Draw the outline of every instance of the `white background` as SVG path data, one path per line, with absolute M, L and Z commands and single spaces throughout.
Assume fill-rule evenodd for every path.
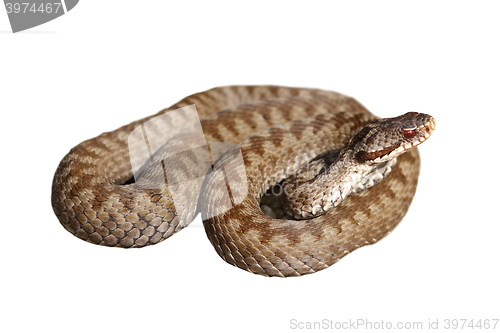
M 498 161 L 500 64 L 500 9 L 496 1 L 319 1 L 253 2 L 81 1 L 73 10 L 58 19 L 22 33 L 12 35 L 6 13 L 0 9 L 0 57 L 1 163 L 1 218 L 0 331 L 5 332 L 196 332 L 212 329 L 223 332 L 276 332 L 293 330 L 292 319 L 302 322 L 329 320 L 336 322 L 363 319 L 376 323 L 421 321 L 425 330 L 430 320 L 438 320 L 442 329 L 446 319 L 499 319 L 499 272 Z M 61 158 L 77 143 L 153 113 L 194 92 L 228 84 L 270 84 L 324 88 L 352 95 L 378 116 L 394 116 L 411 110 L 429 113 L 437 119 L 436 133 L 421 148 L 422 166 L 419 187 L 409 213 L 393 233 L 376 245 L 360 248 L 329 269 L 308 276 L 287 279 L 258 277 L 229 265 L 217 257 L 199 221 L 160 245 L 131 250 L 100 247 L 78 240 L 63 229 L 51 209 L 50 193 L 53 174 Z

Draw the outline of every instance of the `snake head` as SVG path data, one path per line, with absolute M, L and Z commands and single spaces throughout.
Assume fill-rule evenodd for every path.
M 436 122 L 432 116 L 426 114 L 414 112 L 409 112 L 398 117 L 377 119 L 367 125 L 351 139 L 348 145 L 351 149 L 352 157 L 359 163 L 373 164 L 374 163 L 382 163 L 397 157 L 412 148 L 422 143 L 430 137 L 434 130 Z

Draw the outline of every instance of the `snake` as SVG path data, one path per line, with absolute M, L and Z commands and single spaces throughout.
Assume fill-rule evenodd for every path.
M 389 234 L 406 215 L 416 191 L 420 167 L 420 158 L 416 146 L 427 140 L 435 129 L 435 119 L 429 115 L 413 112 L 392 118 L 380 118 L 374 115 L 354 98 L 329 90 L 266 85 L 246 86 L 223 86 L 190 95 L 167 109 L 76 145 L 61 160 L 53 177 L 51 200 L 54 213 L 64 228 L 76 237 L 91 243 L 110 247 L 137 248 L 159 243 L 186 227 L 200 212 L 206 234 L 219 256 L 228 263 L 254 274 L 282 277 L 301 276 L 317 272 L 331 266 L 346 255 L 363 246 L 375 243 Z

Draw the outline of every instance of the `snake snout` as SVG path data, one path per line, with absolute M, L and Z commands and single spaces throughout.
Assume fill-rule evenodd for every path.
M 431 116 L 427 114 L 411 112 L 406 114 L 408 114 L 412 116 L 414 123 L 411 127 L 404 127 L 403 129 L 405 137 L 407 136 L 406 133 L 408 131 L 414 132 L 416 135 L 418 140 L 417 144 L 424 142 L 433 132 L 435 128 L 436 124 L 435 119 Z M 416 144 L 413 145 L 416 146 Z

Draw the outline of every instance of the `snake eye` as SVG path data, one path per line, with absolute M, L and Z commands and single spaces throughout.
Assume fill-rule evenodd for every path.
M 406 139 L 410 139 L 414 138 L 415 134 L 415 130 L 411 129 L 404 129 L 403 132 L 403 134 Z

